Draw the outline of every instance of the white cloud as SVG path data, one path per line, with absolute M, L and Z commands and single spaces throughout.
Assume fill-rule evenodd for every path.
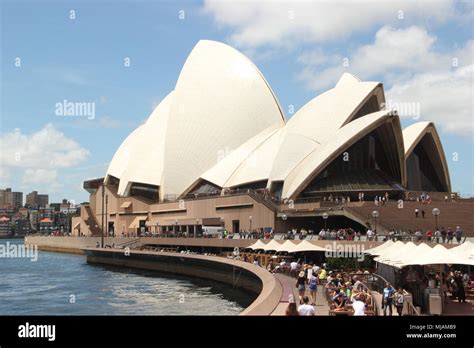
M 389 74 L 400 79 L 409 74 L 419 71 L 430 71 L 449 68 L 451 63 L 451 57 L 441 55 L 433 51 L 433 46 L 436 41 L 436 37 L 428 34 L 425 29 L 416 26 L 400 29 L 385 26 L 377 31 L 373 43 L 358 47 L 347 57 L 333 54 L 323 62 L 319 55 L 315 56 L 304 54 L 299 57 L 298 61 L 304 65 L 303 71 L 297 77 L 311 89 L 316 90 L 333 87 L 344 71 L 348 71 L 357 75 L 363 79 L 367 79 L 373 76 L 381 74 Z M 323 69 L 319 66 L 326 63 Z
M 42 184 L 49 183 L 54 180 L 57 180 L 57 171 L 53 169 L 54 170 L 42 169 L 35 169 L 27 168 L 24 173 L 23 180 L 24 183 L 35 184 Z
M 2 165 L 0 167 L 0 181 L 2 184 L 2 186 L 7 187 L 11 186 L 11 174 L 9 170 L 5 167 Z
M 231 28 L 233 32 L 230 37 L 231 43 L 240 47 L 258 47 L 267 46 L 291 48 L 303 43 L 312 42 L 336 42 L 340 39 L 386 24 L 394 24 L 402 20 L 411 23 L 422 20 L 432 23 L 439 23 L 447 20 L 455 14 L 454 1 L 430 1 L 418 2 L 410 0 L 390 1 L 368 1 L 358 2 L 336 1 L 237 1 L 205 0 L 203 8 L 204 13 L 211 15 L 218 26 Z
M 474 137 L 474 97 L 472 81 L 473 81 L 474 65 L 471 65 L 448 71 L 418 74 L 403 83 L 399 83 L 393 86 L 387 93 L 387 102 L 393 101 L 399 103 L 403 103 L 416 102 L 420 104 L 421 119 L 432 121 L 439 125 L 446 131 L 469 137 Z
M 0 145 L 2 150 L 0 153 L 0 162 L 2 166 L 11 167 L 46 169 L 73 167 L 87 158 L 90 152 L 83 148 L 75 141 L 67 137 L 51 124 L 47 124 L 44 128 L 37 132 L 30 135 L 24 134 L 18 129 L 0 136 Z
M 382 77 L 383 84 L 392 86 L 387 92 L 387 104 L 397 104 L 418 103 L 422 119 L 435 121 L 438 126 L 447 131 L 465 136 L 473 136 L 473 115 L 472 100 L 473 96 L 472 69 L 474 46 L 474 41 L 467 41 L 463 47 L 446 52 L 439 52 L 435 49 L 437 38 L 429 33 L 423 28 L 415 26 L 399 29 L 384 26 L 376 34 L 372 43 L 355 48 L 347 58 L 349 63 L 347 67 L 342 66 L 344 57 L 332 54 L 332 59 L 323 60 L 316 54 L 312 60 L 310 55 L 300 57 L 299 61 L 304 65 L 302 71 L 296 76 L 299 80 L 304 82 L 308 88 L 317 91 L 333 87 L 344 71 L 352 72 L 364 80 Z

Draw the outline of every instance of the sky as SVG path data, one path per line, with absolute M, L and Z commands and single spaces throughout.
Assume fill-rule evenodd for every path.
M 49 193 L 51 203 L 65 198 L 78 202 L 88 201 L 88 194 L 82 187 L 83 181 L 104 176 L 112 156 L 128 134 L 145 121 L 162 99 L 173 89 L 186 58 L 196 43 L 202 39 L 221 41 L 241 51 L 255 63 L 270 84 L 288 118 L 314 97 L 333 87 L 343 72 L 353 73 L 363 80 L 383 82 L 388 106 L 398 108 L 402 118 L 402 127 L 424 120 L 434 121 L 442 141 L 450 171 L 453 191 L 469 196 L 474 195 L 473 171 L 474 155 L 474 97 L 473 93 L 474 41 L 473 33 L 474 13 L 472 1 L 288 1 L 77 1 L 1 0 L 0 143 L 0 187 L 11 187 L 14 191 Z M 60 107 L 66 102 L 88 103 L 90 109 L 70 115 Z

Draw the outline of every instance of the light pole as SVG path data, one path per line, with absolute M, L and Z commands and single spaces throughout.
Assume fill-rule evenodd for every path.
M 175 237 L 179 234 L 177 233 L 178 231 L 178 221 L 179 220 L 175 219 L 175 232 L 174 230 Z
M 328 218 L 328 214 L 327 213 L 323 213 L 322 215 L 324 222 L 324 229 L 326 232 L 327 228 L 327 224 L 326 223 Z
M 284 214 L 281 216 L 282 220 L 285 222 L 284 226 L 285 225 L 286 228 L 286 223 L 287 218 L 288 218 L 286 214 Z
M 196 225 L 194 229 L 194 238 L 198 237 L 197 236 L 197 232 L 199 221 L 199 220 L 200 219 L 196 218 Z
M 104 202 L 105 190 L 105 186 L 106 185 L 102 184 L 102 209 L 101 214 L 102 212 L 101 225 L 101 248 L 105 247 L 104 246 Z
M 108 195 L 105 195 L 105 227 L 107 232 L 106 236 L 109 237 L 108 218 L 108 213 L 107 215 L 108 209 Z
M 432 210 L 432 214 L 435 216 L 435 220 L 436 232 L 438 229 L 438 223 L 437 219 L 439 214 L 440 214 L 440 209 L 436 208 L 433 208 Z
M 251 216 L 249 216 L 249 221 L 250 229 L 250 233 L 252 233 L 252 221 L 253 217 Z
M 375 238 L 376 238 L 375 240 L 377 241 L 377 219 L 379 216 L 379 212 L 376 210 L 375 209 L 372 213 L 372 215 L 374 219 L 374 228 Z

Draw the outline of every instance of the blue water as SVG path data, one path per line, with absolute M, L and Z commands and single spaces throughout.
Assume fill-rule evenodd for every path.
M 215 282 L 164 275 L 152 272 L 99 266 L 86 264 L 85 256 L 50 252 L 38 251 L 38 259 L 35 263 L 26 258 L 0 258 L 0 315 L 236 315 L 252 302 L 252 297 L 240 290 Z M 23 243 L 23 240 L 9 240 L 10 243 Z M 0 244 L 5 244 L 7 240 L 0 240 Z

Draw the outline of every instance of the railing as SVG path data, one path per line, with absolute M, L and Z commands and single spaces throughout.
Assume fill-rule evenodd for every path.
M 379 275 L 375 273 L 371 274 L 353 274 L 361 278 L 364 278 L 364 281 L 362 281 L 367 287 L 369 290 L 377 292 L 383 295 L 383 289 L 386 283 L 390 283 L 386 279 Z M 421 314 L 416 308 L 413 304 L 412 298 L 414 294 L 410 294 L 404 290 L 405 302 L 407 305 L 407 314 L 412 315 L 420 316 Z M 376 306 L 376 307 L 378 311 L 378 306 Z M 376 304 L 375 301 L 374 299 L 374 304 Z
M 125 242 L 117 244 L 116 247 L 123 247 L 123 248 L 127 247 L 131 247 L 131 246 L 139 243 L 140 242 L 140 238 L 136 238 L 130 241 Z

